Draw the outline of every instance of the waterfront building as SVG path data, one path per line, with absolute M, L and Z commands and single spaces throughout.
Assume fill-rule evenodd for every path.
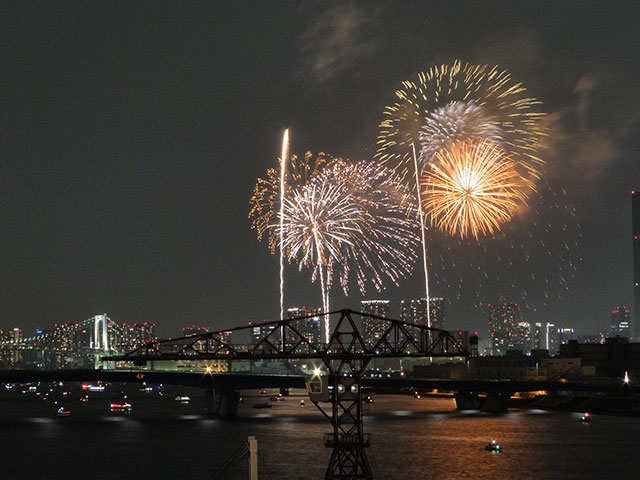
M 22 331 L 21 329 L 16 327 L 11 330 L 8 331 L 8 340 L 15 343 L 21 342 L 20 341 L 22 337 Z
M 490 305 L 489 323 L 489 334 L 492 341 L 493 355 L 504 355 L 509 350 L 521 350 L 526 353 L 531 353 L 531 331 L 530 324 L 522 320 L 518 304 L 513 302 L 505 302 L 501 304 Z
M 562 345 L 567 343 L 571 340 L 575 340 L 575 332 L 573 328 L 558 328 L 558 332 L 559 344 Z
M 149 342 L 157 340 L 157 337 L 155 333 L 156 324 L 147 322 L 139 324 L 129 324 L 123 323 L 119 329 L 118 335 L 117 346 L 128 348 L 139 346 Z
M 255 324 L 255 325 L 251 322 L 249 322 L 249 325 L 254 325 L 251 331 L 252 343 L 256 344 L 265 337 L 276 328 L 274 325 L 259 324 Z M 277 340 L 280 341 L 280 337 L 278 334 Z M 265 320 L 263 322 L 267 324 L 268 320 Z
M 546 349 L 549 353 L 549 355 L 553 356 L 557 354 L 559 350 L 560 340 L 557 327 L 554 323 L 546 323 Z
M 287 309 L 287 319 L 303 318 L 291 324 L 310 342 L 313 343 L 320 343 L 321 321 L 320 315 L 322 312 L 322 308 L 308 308 L 305 306 L 300 307 L 292 307 Z M 289 338 L 287 338 L 287 342 L 293 342 L 298 340 L 293 334 L 289 334 Z
M 630 310 L 625 306 L 619 306 L 611 310 L 610 321 L 609 336 L 614 337 L 619 336 L 627 338 L 631 337 Z
M 598 343 L 579 343 L 574 340 L 560 346 L 559 357 L 577 357 L 581 358 L 584 365 L 589 365 L 595 368 L 595 375 L 599 377 L 606 377 L 615 378 L 622 380 L 626 371 L 632 378 L 640 376 L 640 343 L 629 343 L 628 339 L 624 337 L 617 337 L 615 338 L 607 338 L 604 344 Z
M 536 322 L 534 325 L 532 337 L 532 346 L 534 350 L 546 349 L 546 329 L 542 322 Z
M 184 337 L 195 336 L 205 334 L 209 332 L 209 328 L 202 326 L 203 327 L 193 325 L 191 326 L 182 328 L 182 333 Z M 193 346 L 199 350 L 203 350 L 207 342 L 203 341 L 199 341 Z
M 381 336 L 389 325 L 381 319 L 364 316 L 362 318 L 362 325 L 363 329 L 362 333 L 364 342 L 368 344 L 374 344 Z M 361 312 L 366 315 L 374 315 L 378 317 L 388 318 L 390 309 L 390 300 L 365 300 L 361 302 Z
M 422 325 L 429 325 L 426 320 L 427 318 L 427 299 L 425 297 L 417 299 L 413 299 L 408 301 L 402 300 L 400 306 L 400 319 L 406 322 Z M 444 328 L 444 318 L 445 312 L 444 299 L 441 297 L 429 297 L 428 301 L 429 307 L 430 326 L 436 328 Z

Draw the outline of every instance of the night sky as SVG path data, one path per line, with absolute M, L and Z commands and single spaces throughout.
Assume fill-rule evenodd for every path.
M 221 1 L 199 2 L 0 2 L 1 173 L 0 178 L 0 329 L 20 327 L 27 332 L 105 312 L 116 322 L 157 322 L 161 337 L 192 323 L 221 329 L 279 316 L 278 260 L 250 229 L 249 201 L 256 179 L 277 164 L 283 128 L 291 128 L 292 152 L 321 151 L 356 160 L 373 158 L 378 123 L 400 82 L 436 64 L 463 61 L 501 66 L 541 101 L 549 114 L 545 177 L 530 210 L 506 228 L 502 239 L 482 239 L 480 245 L 467 245 L 430 231 L 432 294 L 447 298 L 447 327 L 486 330 L 486 303 L 520 301 L 525 321 L 550 321 L 588 333 L 607 329 L 611 308 L 632 303 L 631 189 L 640 187 L 640 53 L 640 10 L 636 1 L 600 2 L 457 2 L 447 1 L 414 2 L 259 2 Z M 286 305 L 320 306 L 320 287 L 292 265 L 285 271 Z M 366 298 L 391 299 L 416 298 L 423 290 L 419 265 L 412 276 L 380 293 L 372 291 Z M 332 307 L 359 309 L 360 294 L 346 297 L 334 287 Z M 478 271 L 488 273 L 481 287 L 474 280 Z

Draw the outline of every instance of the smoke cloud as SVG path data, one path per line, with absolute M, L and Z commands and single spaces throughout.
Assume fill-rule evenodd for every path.
M 299 37 L 299 49 L 305 59 L 306 68 L 316 80 L 321 82 L 329 80 L 353 67 L 360 61 L 373 55 L 377 49 L 372 32 L 377 23 L 375 11 L 367 11 L 353 4 L 348 3 L 333 6 L 324 14 L 319 16 L 320 20 L 316 23 L 306 32 Z

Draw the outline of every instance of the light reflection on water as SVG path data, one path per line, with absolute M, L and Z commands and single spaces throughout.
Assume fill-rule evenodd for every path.
M 91 471 L 91 479 L 134 478 L 206 478 L 252 434 L 259 440 L 261 479 L 323 479 L 330 452 L 323 445 L 323 434 L 331 430 L 330 423 L 310 404 L 301 409 L 298 397 L 274 404 L 269 414 L 256 412 L 249 404 L 240 409 L 241 418 L 228 420 L 207 418 L 198 411 L 181 409 L 173 415 L 119 416 L 101 416 L 82 418 L 30 418 L 3 422 L 2 456 L 10 466 L 3 478 L 47 478 L 53 480 L 85 477 L 87 464 L 102 466 Z M 533 410 L 515 411 L 502 415 L 454 411 L 452 399 L 399 397 L 378 395 L 369 407 L 364 430 L 371 435 L 372 447 L 367 451 L 377 479 L 541 479 L 633 478 L 640 419 L 594 415 L 590 425 L 581 424 L 579 414 Z M 246 478 L 244 459 L 230 470 L 227 479 Z M 493 438 L 505 449 L 499 455 L 483 449 Z

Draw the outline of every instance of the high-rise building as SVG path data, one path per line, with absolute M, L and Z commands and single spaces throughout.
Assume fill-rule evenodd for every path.
M 507 350 L 515 349 L 530 353 L 531 347 L 531 332 L 529 322 L 522 322 L 520 311 L 517 304 L 512 302 L 505 302 L 502 304 L 490 305 L 489 332 L 492 341 L 493 355 L 505 355 Z
M 8 332 L 9 334 L 9 340 L 16 343 L 20 342 L 20 341 L 22 337 L 22 330 L 19 328 L 14 328 Z
M 630 311 L 626 306 L 618 306 L 611 311 L 610 320 L 610 326 L 609 333 L 610 337 L 614 337 L 618 336 L 628 338 L 631 336 Z
M 132 325 L 123 323 L 119 331 L 118 345 L 122 347 L 134 347 L 156 340 L 155 330 L 156 324 L 146 322 L 142 324 L 134 324 Z
M 321 319 L 319 314 L 323 312 L 321 308 L 308 308 L 304 306 L 302 307 L 293 307 L 287 309 L 287 319 L 292 319 L 306 317 L 292 324 L 310 343 L 320 343 Z M 289 334 L 289 338 L 287 338 L 287 342 L 293 342 L 298 340 L 294 334 Z
M 419 299 L 413 299 L 409 301 L 402 300 L 400 306 L 401 313 L 399 318 L 405 322 L 423 325 L 428 325 L 426 320 L 427 316 L 427 298 L 421 298 Z M 428 301 L 429 305 L 429 315 L 431 320 L 430 325 L 435 328 L 444 328 L 444 311 L 445 313 L 444 300 L 442 297 L 430 297 Z
M 514 340 L 514 347 L 523 351 L 524 354 L 530 354 L 532 346 L 531 327 L 529 322 L 522 321 L 518 323 L 516 331 L 516 337 Z
M 264 320 L 265 324 L 253 324 L 254 325 L 251 331 L 252 343 L 256 344 L 266 337 L 266 336 L 276 328 L 275 325 L 267 325 L 268 320 Z M 277 340 L 280 341 L 280 334 L 277 334 Z M 252 322 L 249 322 L 249 325 L 253 325 Z
M 361 302 L 361 311 L 365 316 L 362 317 L 363 332 L 363 340 L 368 344 L 374 344 L 381 336 L 389 324 L 377 318 L 368 317 L 367 315 L 374 315 L 378 317 L 388 318 L 390 309 L 390 300 L 365 300 Z
M 534 326 L 533 337 L 532 339 L 533 343 L 533 349 L 547 349 L 546 342 L 546 330 L 541 322 L 536 322 Z
M 553 323 L 546 323 L 546 348 L 548 351 L 550 356 L 554 356 L 558 354 L 560 349 L 560 345 L 567 344 L 571 340 L 576 340 L 575 330 L 573 328 L 563 327 L 558 327 Z
M 546 323 L 546 348 L 551 356 L 555 355 L 559 352 L 560 338 L 557 328 L 554 323 Z
M 633 246 L 633 263 L 634 285 L 634 317 L 635 321 L 634 330 L 636 339 L 640 339 L 640 190 L 635 190 L 631 192 L 632 198 L 632 224 Z
M 573 328 L 557 328 L 559 340 L 560 345 L 566 344 L 571 340 L 575 340 L 575 332 Z

